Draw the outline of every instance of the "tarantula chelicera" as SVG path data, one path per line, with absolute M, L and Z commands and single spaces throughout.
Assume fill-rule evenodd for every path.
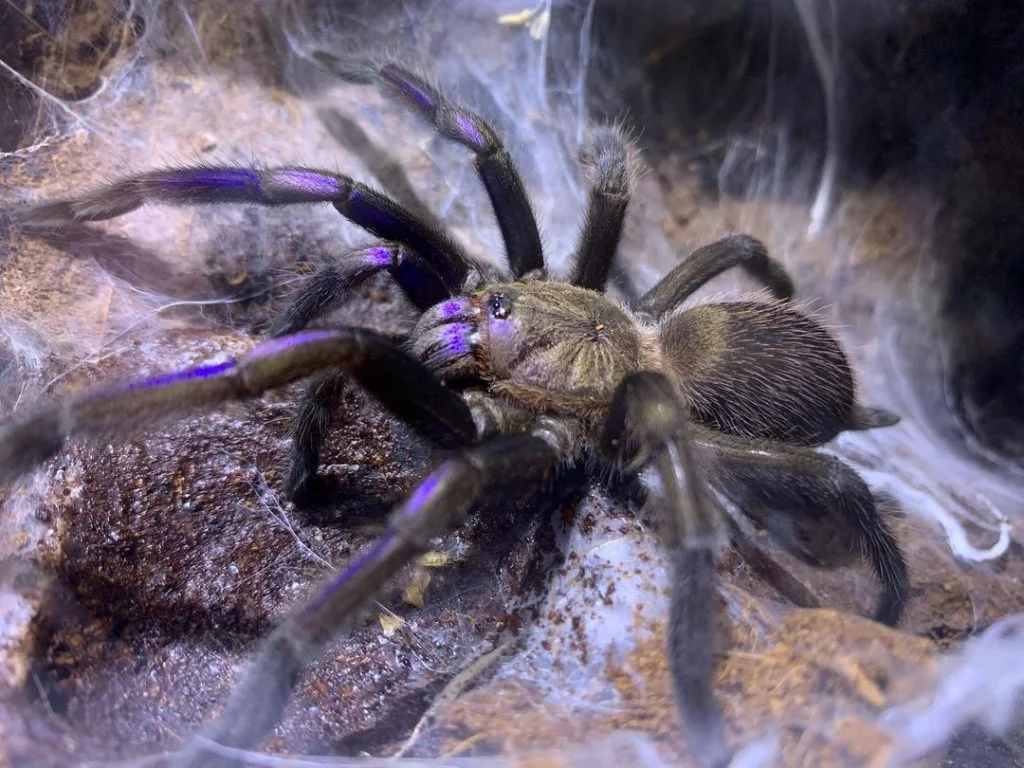
M 728 762 L 722 717 L 713 695 L 717 555 L 729 540 L 729 519 L 720 501 L 727 498 L 804 561 L 832 568 L 866 556 L 883 587 L 875 619 L 895 626 L 908 592 L 907 565 L 875 496 L 859 475 L 839 459 L 814 451 L 843 432 L 892 425 L 897 416 L 858 404 L 850 365 L 835 337 L 792 305 L 793 280 L 753 237 L 735 234 L 698 249 L 644 296 L 630 304 L 604 296 L 631 194 L 627 145 L 617 129 L 599 129 L 586 156 L 595 176 L 571 274 L 567 280 L 549 279 L 529 198 L 510 155 L 488 121 L 449 100 L 423 78 L 399 66 L 319 54 L 318 61 L 349 82 L 378 85 L 428 120 L 441 135 L 469 149 L 492 202 L 506 249 L 508 272 L 468 257 L 450 236 L 348 176 L 307 168 L 196 167 L 153 171 L 122 179 L 78 198 L 34 206 L 20 216 L 24 227 L 46 230 L 115 217 L 151 202 L 174 204 L 253 203 L 271 206 L 326 202 L 381 241 L 347 255 L 308 278 L 265 342 L 236 360 L 87 391 L 11 420 L 0 435 L 0 482 L 9 482 L 58 452 L 68 437 L 122 434 L 164 418 L 247 398 L 301 379 L 311 379 L 296 416 L 289 495 L 300 502 L 318 487 L 319 451 L 345 381 L 354 380 L 415 432 L 450 453 L 389 516 L 388 532 L 270 634 L 220 716 L 181 753 L 186 766 L 217 762 L 209 742 L 245 748 L 257 745 L 277 722 L 301 671 L 352 623 L 357 610 L 403 565 L 464 519 L 476 502 L 512 477 L 537 482 L 592 453 L 622 476 L 640 478 L 661 517 L 672 569 L 668 650 L 674 685 L 690 750 L 704 766 Z M 403 346 L 359 327 L 304 330 L 368 278 L 385 270 L 421 314 Z M 774 299 L 710 303 L 682 310 L 682 302 L 710 279 L 737 265 L 764 283 Z

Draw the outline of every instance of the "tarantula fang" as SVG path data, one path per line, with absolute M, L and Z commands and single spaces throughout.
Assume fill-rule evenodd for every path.
M 865 555 L 883 588 L 874 618 L 891 626 L 898 622 L 909 590 L 907 565 L 878 498 L 848 464 L 813 450 L 845 431 L 889 426 L 899 417 L 856 403 L 853 374 L 838 341 L 818 323 L 792 306 L 793 280 L 755 238 L 735 234 L 698 249 L 632 305 L 604 295 L 630 198 L 627 142 L 616 129 L 598 128 L 586 158 L 595 175 L 571 273 L 565 281 L 549 278 L 526 187 L 499 136 L 482 117 L 453 102 L 423 78 L 399 66 L 319 55 L 317 60 L 349 82 L 376 85 L 426 119 L 440 134 L 470 150 L 496 214 L 506 250 L 507 270 L 469 258 L 447 233 L 413 215 L 385 195 L 345 175 L 308 168 L 193 167 L 152 171 L 128 177 L 74 198 L 31 207 L 19 218 L 23 228 L 43 233 L 121 215 L 150 202 L 174 205 L 245 203 L 274 206 L 326 202 L 380 241 L 344 255 L 308 278 L 265 341 L 237 360 L 86 391 L 8 420 L 0 437 L 0 482 L 8 483 L 56 454 L 70 436 L 120 436 L 163 420 L 249 398 L 299 380 L 310 379 L 295 418 L 289 494 L 299 504 L 317 488 L 319 453 L 344 383 L 354 381 L 446 456 L 390 515 L 385 535 L 300 606 L 268 637 L 219 716 L 185 747 L 178 765 L 210 765 L 222 760 L 212 746 L 256 747 L 275 725 L 302 670 L 355 621 L 358 610 L 400 567 L 465 518 L 478 500 L 509 482 L 539 481 L 592 452 L 621 474 L 640 479 L 660 516 L 672 571 L 668 647 L 673 681 L 689 749 L 704 767 L 728 763 L 724 724 L 712 687 L 716 614 L 715 565 L 730 536 L 730 520 L 719 499 L 727 498 L 797 556 L 819 567 L 838 567 Z M 386 271 L 421 314 L 403 345 L 361 328 L 308 329 L 368 278 Z M 735 266 L 763 282 L 774 298 L 681 306 L 698 288 Z

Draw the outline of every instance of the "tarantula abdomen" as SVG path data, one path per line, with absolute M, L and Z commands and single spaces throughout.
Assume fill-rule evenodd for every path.
M 899 417 L 879 409 L 861 407 L 856 400 L 856 388 L 850 363 L 835 337 L 816 321 L 786 303 L 745 301 L 700 305 L 669 317 L 660 330 L 661 343 L 669 353 L 696 420 L 714 430 L 741 437 L 777 440 L 797 445 L 816 446 L 830 441 L 843 431 L 895 425 Z

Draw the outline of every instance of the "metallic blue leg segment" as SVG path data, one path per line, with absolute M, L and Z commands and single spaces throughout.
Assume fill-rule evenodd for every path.
M 421 77 L 392 63 L 379 66 L 364 60 L 318 52 L 313 56 L 332 73 L 353 84 L 378 84 L 411 107 L 432 125 L 439 134 L 469 149 L 474 153 L 476 167 L 491 200 L 506 248 L 508 265 L 516 278 L 544 269 L 543 251 L 538 228 L 524 183 L 508 151 L 495 131 L 481 116 L 445 98 L 441 92 Z
M 358 612 L 399 569 L 429 547 L 430 541 L 459 524 L 484 492 L 504 483 L 541 482 L 556 466 L 559 458 L 544 440 L 530 436 L 503 437 L 468 448 L 441 464 L 391 513 L 389 531 L 340 573 L 327 582 L 312 600 L 295 612 L 269 636 L 230 697 L 221 715 L 186 746 L 175 768 L 205 768 L 220 764 L 217 756 L 206 751 L 208 743 L 244 749 L 257 746 L 278 723 L 304 667 L 321 655 L 329 643 L 352 629 Z
M 421 221 L 388 197 L 342 174 L 301 167 L 281 167 L 262 170 L 228 166 L 199 166 L 152 171 L 122 179 L 73 199 L 45 203 L 20 212 L 17 218 L 19 225 L 28 230 L 43 233 L 58 231 L 76 223 L 104 220 L 123 215 L 148 203 L 183 205 L 247 203 L 271 206 L 318 203 L 330 203 L 350 221 L 385 240 L 406 245 L 433 267 L 451 294 L 462 288 L 468 273 L 468 261 L 459 245 L 444 233 Z
M 330 313 L 350 296 L 353 290 L 381 271 L 388 271 L 402 290 L 420 311 L 424 311 L 452 296 L 445 283 L 429 263 L 407 248 L 399 245 L 377 245 L 351 252 L 307 278 L 295 293 L 292 302 L 273 325 L 269 335 L 274 337 L 295 333 L 303 330 L 312 322 Z
M 248 399 L 332 368 L 355 380 L 391 412 L 423 436 L 442 446 L 452 447 L 470 444 L 477 435 L 470 411 L 460 396 L 443 386 L 430 371 L 386 337 L 364 329 L 344 328 L 329 330 L 312 330 L 263 342 L 243 357 L 214 365 L 197 367 L 131 382 L 95 388 L 26 416 L 19 416 L 0 426 L 0 484 L 12 481 L 57 453 L 70 436 L 108 436 L 135 432 L 172 417 L 183 417 L 228 402 Z

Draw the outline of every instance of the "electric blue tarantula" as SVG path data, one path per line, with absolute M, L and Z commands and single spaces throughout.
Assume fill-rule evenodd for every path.
M 716 616 L 715 570 L 719 552 L 729 542 L 729 519 L 712 488 L 773 534 L 788 550 L 813 565 L 836 568 L 866 556 L 883 588 L 875 619 L 896 625 L 909 590 L 907 564 L 876 497 L 858 474 L 839 459 L 814 451 L 843 432 L 893 425 L 897 416 L 857 404 L 851 367 L 837 341 L 823 327 L 791 306 L 792 279 L 755 238 L 735 234 L 697 250 L 644 296 L 628 306 L 603 294 L 615 257 L 631 192 L 626 143 L 615 129 L 599 129 L 585 158 L 595 177 L 569 280 L 549 279 L 527 191 L 507 150 L 487 121 L 450 100 L 424 79 L 394 64 L 373 64 L 321 54 L 318 61 L 346 81 L 376 85 L 406 103 L 445 137 L 469 149 L 494 208 L 506 250 L 508 272 L 472 259 L 445 233 L 414 216 L 384 195 L 346 176 L 308 168 L 195 167 L 139 173 L 77 198 L 30 207 L 20 219 L 26 229 L 49 230 L 119 216 L 150 202 L 173 204 L 252 203 L 271 206 L 326 202 L 381 241 L 347 255 L 308 278 L 265 342 L 237 360 L 91 390 L 10 420 L 0 435 L 0 482 L 8 483 L 57 453 L 70 436 L 118 436 L 165 418 L 248 398 L 302 379 L 311 378 L 297 413 L 288 493 L 300 503 L 318 489 L 319 451 L 344 383 L 352 379 L 447 456 L 390 515 L 388 532 L 271 633 L 219 716 L 181 752 L 180 765 L 221 764 L 208 742 L 239 748 L 255 747 L 275 725 L 302 670 L 322 653 L 327 643 L 351 627 L 359 608 L 405 564 L 465 518 L 476 502 L 513 478 L 537 483 L 588 455 L 599 457 L 621 477 L 639 478 L 659 513 L 672 568 L 668 649 L 675 691 L 690 751 L 706 767 L 729 762 L 722 718 L 712 690 Z M 422 314 L 403 346 L 359 327 L 304 330 L 370 277 L 385 270 Z M 682 302 L 712 278 L 738 265 L 770 288 L 774 300 L 712 303 L 682 310 Z

